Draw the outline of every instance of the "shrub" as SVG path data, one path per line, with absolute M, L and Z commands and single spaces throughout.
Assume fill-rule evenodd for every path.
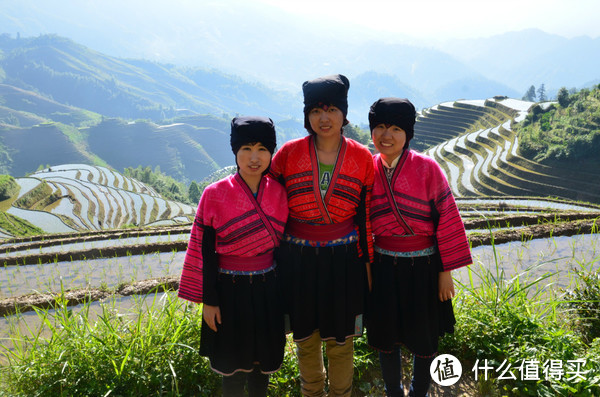
M 560 105 L 564 108 L 566 108 L 569 104 L 570 103 L 569 98 L 569 94 L 568 90 L 564 87 L 562 87 L 559 91 L 557 95 L 557 99 Z
M 10 198 L 19 192 L 20 188 L 19 186 L 13 177 L 9 175 L 0 175 L 0 201 L 6 200 Z

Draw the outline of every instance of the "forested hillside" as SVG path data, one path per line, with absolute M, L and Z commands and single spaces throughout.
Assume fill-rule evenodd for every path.
M 534 106 L 526 118 L 516 129 L 520 134 L 520 152 L 525 156 L 541 162 L 562 162 L 575 163 L 580 161 L 597 159 L 600 152 L 600 84 L 591 90 L 585 89 L 571 94 L 564 87 L 558 92 L 558 102 L 545 107 L 541 105 Z
M 113 167 L 121 172 L 128 167 L 148 166 L 153 169 L 158 166 L 164 173 L 186 184 L 193 180 L 199 181 L 219 169 L 234 163 L 229 146 L 230 115 L 216 116 L 196 114 L 192 112 L 178 112 L 180 116 L 155 122 L 148 120 L 129 121 L 116 118 L 107 118 L 97 113 L 72 106 L 65 105 L 34 92 L 0 83 L 0 173 L 16 176 L 23 176 L 36 170 L 41 165 L 52 165 L 66 163 L 82 163 Z M 302 127 L 299 121 L 287 120 L 277 127 L 279 141 L 283 142 L 296 136 Z

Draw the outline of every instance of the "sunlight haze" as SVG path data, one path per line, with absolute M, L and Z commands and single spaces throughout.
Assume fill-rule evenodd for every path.
M 404 35 L 433 39 L 468 38 L 486 37 L 507 32 L 533 28 L 570 38 L 585 35 L 594 38 L 600 36 L 600 25 L 597 20 L 600 10 L 600 2 L 593 0 L 572 1 L 556 0 L 536 0 L 530 1 L 508 0 L 499 2 L 472 0 L 451 1 L 425 0 L 418 2 L 408 2 L 384 0 L 356 1 L 343 1 L 339 0 L 327 1 L 308 0 L 298 1 L 260 0 L 260 2 L 283 9 L 289 12 L 309 17 L 333 17 L 376 30 L 406 34 Z

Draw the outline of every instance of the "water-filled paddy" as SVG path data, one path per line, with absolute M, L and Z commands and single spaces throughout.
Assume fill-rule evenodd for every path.
M 15 250 L 7 253 L 0 254 L 0 260 L 5 257 L 12 257 L 20 255 L 29 255 L 44 252 L 44 253 L 67 252 L 98 248 L 100 249 L 112 247 L 118 247 L 142 244 L 149 245 L 156 243 L 163 243 L 179 241 L 187 241 L 189 237 L 189 232 L 185 233 L 158 235 L 148 235 L 116 239 L 103 240 L 68 243 L 40 248 L 27 248 L 32 245 L 29 243 L 14 244 Z
M 15 266 L 8 266 L 0 269 L 0 299 L 15 296 L 19 296 L 36 292 L 61 291 L 61 282 L 65 289 L 75 289 L 89 287 L 104 287 L 113 288 L 120 284 L 160 277 L 178 275 L 181 271 L 185 252 L 173 252 L 171 253 L 159 253 L 89 260 L 83 260 L 37 265 Z
M 529 208 L 534 208 L 548 210 L 577 211 L 592 212 L 598 211 L 598 208 L 560 202 L 556 202 L 543 200 L 523 199 L 515 198 L 497 199 L 475 198 L 457 198 L 456 201 L 458 205 L 490 205 L 497 206 L 500 204 L 510 206 Z
M 67 289 L 104 286 L 110 288 L 125 283 L 166 276 L 176 276 L 180 273 L 185 252 L 167 252 L 100 259 L 72 261 L 38 265 L 16 266 L 8 266 L 0 269 L 0 298 L 24 295 L 34 292 L 60 291 L 61 283 Z M 600 262 L 600 233 L 532 240 L 524 242 L 517 241 L 494 246 L 498 263 L 508 276 L 535 266 L 535 270 L 531 271 L 531 276 L 538 276 L 546 272 L 557 272 L 553 279 L 561 287 L 567 286 L 569 281 L 569 270 L 585 262 L 597 268 Z M 480 265 L 495 271 L 496 265 L 492 246 L 481 246 L 472 249 L 474 264 L 472 270 L 478 270 Z M 187 238 L 186 234 L 166 236 L 148 236 L 153 241 L 173 241 Z M 460 269 L 453 273 L 456 278 L 464 282 L 468 281 L 466 269 Z M 145 236 L 131 239 L 133 241 L 147 241 Z M 108 241 L 86 242 L 86 244 L 106 244 Z M 129 241 L 128 238 L 115 241 Z
M 472 249 L 474 264 L 470 267 L 474 271 L 479 271 L 480 264 L 485 268 L 491 270 L 495 275 L 496 269 L 496 263 L 498 263 L 499 269 L 505 272 L 506 277 L 511 277 L 517 274 L 525 272 L 524 276 L 532 278 L 539 277 L 548 272 L 557 273 L 544 283 L 553 282 L 555 287 L 563 288 L 568 287 L 571 280 L 570 269 L 580 269 L 583 264 L 595 269 L 600 268 L 600 233 L 583 235 L 565 236 L 543 239 L 536 239 L 524 242 L 516 241 L 495 245 L 495 256 L 493 246 L 481 246 Z M 464 268 L 453 272 L 455 279 L 465 283 L 468 282 L 468 270 Z

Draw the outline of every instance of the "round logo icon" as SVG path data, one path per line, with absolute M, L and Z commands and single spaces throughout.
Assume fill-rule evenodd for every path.
M 430 373 L 433 380 L 440 386 L 450 386 L 456 383 L 460 378 L 462 374 L 462 366 L 459 360 L 455 356 L 448 354 L 443 354 L 435 357 L 430 367 Z

